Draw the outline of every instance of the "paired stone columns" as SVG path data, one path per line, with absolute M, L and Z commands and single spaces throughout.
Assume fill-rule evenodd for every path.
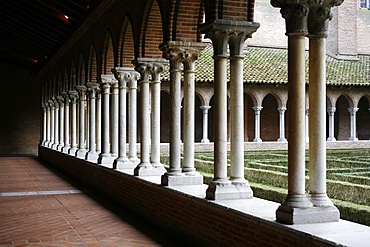
M 47 117 L 46 124 L 46 129 L 47 127 L 46 136 L 47 136 L 46 141 L 44 145 L 45 147 L 49 147 L 49 145 L 51 141 L 51 111 L 52 107 L 48 99 L 45 103 L 46 109 L 46 119 Z
M 201 32 L 206 33 L 206 36 L 212 40 L 214 52 L 214 121 L 214 178 L 211 182 L 206 192 L 206 198 L 211 200 L 220 199 L 248 198 L 252 197 L 252 191 L 244 177 L 244 149 L 240 146 L 244 142 L 243 115 L 243 69 L 242 59 L 245 39 L 251 35 L 259 27 L 259 23 L 249 22 L 235 22 L 217 19 L 211 23 L 207 24 L 201 28 Z M 230 98 L 232 106 L 230 107 L 231 123 L 231 145 L 234 149 L 231 154 L 232 157 L 230 181 L 227 176 L 227 64 L 229 57 L 227 50 L 229 44 L 230 50 L 230 55 L 231 59 L 230 66 Z
M 141 74 L 141 79 L 139 83 L 140 87 L 140 111 L 141 135 L 140 162 L 134 170 L 134 176 L 144 176 L 161 175 L 166 171 L 162 164 L 159 162 L 160 158 L 160 114 L 160 79 L 159 75 L 163 70 L 166 60 L 162 59 L 142 58 L 138 58 L 134 61 L 135 69 Z M 152 107 L 152 119 L 150 119 L 150 104 Z M 152 79 L 152 86 L 150 79 L 150 75 Z
M 201 141 L 203 143 L 209 143 L 210 141 L 208 137 L 208 110 L 212 107 L 208 105 L 204 105 L 206 106 L 200 106 L 201 111 L 202 109 L 203 115 L 203 137 Z
M 79 134 L 78 149 L 76 153 L 76 157 L 78 158 L 85 159 L 86 153 L 87 152 L 85 148 L 85 113 L 86 93 L 86 86 L 80 85 L 76 86 L 76 88 L 79 95 L 79 104 L 78 102 L 79 108 L 79 112 L 78 110 L 79 116 L 78 118 L 79 122 L 79 130 L 78 132 Z
M 117 113 L 111 106 L 115 103 L 115 93 L 113 88 L 112 93 L 112 105 L 110 105 L 110 100 L 111 88 L 115 87 L 119 83 L 114 78 L 113 74 L 111 75 L 101 75 L 101 83 L 100 87 L 102 96 L 101 108 L 101 120 L 102 118 L 101 125 L 102 132 L 101 134 L 102 138 L 101 143 L 101 152 L 98 159 L 98 164 L 107 165 L 113 165 L 113 161 L 117 158 L 118 152 L 116 156 L 112 155 L 113 151 L 113 147 L 115 144 L 114 140 L 110 137 L 116 136 L 118 139 L 118 129 L 112 128 L 116 125 L 111 123 L 112 119 L 114 120 L 118 117 L 111 116 Z M 118 148 L 118 142 L 117 145 Z
M 88 82 L 90 83 L 86 83 L 87 91 L 89 99 L 88 105 L 89 107 L 89 150 L 86 154 L 85 158 L 87 161 L 96 162 L 99 156 L 97 152 L 96 151 L 96 99 L 99 88 L 99 84 L 95 82 Z
M 70 106 L 70 98 L 68 92 L 62 92 L 62 96 L 64 99 L 64 120 L 63 124 L 62 122 L 60 123 L 64 125 L 64 145 L 61 150 L 62 152 L 67 154 L 70 148 Z
M 328 118 L 328 136 L 327 141 L 336 141 L 336 138 L 334 136 L 334 116 L 336 109 L 335 107 L 329 107 L 327 108 Z
M 356 114 L 359 109 L 360 108 L 352 107 L 347 109 L 350 114 L 350 136 L 349 140 L 352 141 L 358 141 L 358 139 L 356 135 L 356 125 L 357 127 L 356 120 Z
M 128 88 L 128 103 L 129 101 L 128 109 L 128 123 L 129 135 L 128 133 L 129 145 L 128 158 L 130 162 L 136 165 L 140 164 L 140 160 L 137 156 L 137 80 L 139 80 L 139 77 L 133 76 L 130 81 L 129 79 Z
M 276 215 L 278 221 L 289 224 L 334 221 L 339 220 L 339 212 L 334 206 L 326 194 L 326 145 L 325 141 L 326 131 L 326 107 L 325 56 L 325 41 L 328 22 L 330 18 L 330 7 L 341 4 L 331 1 L 324 1 L 318 4 L 304 1 L 290 2 L 275 0 L 270 3 L 275 7 L 281 8 L 281 12 L 286 21 L 286 27 L 288 39 L 288 106 L 290 111 L 289 124 L 288 163 L 288 194 L 285 200 L 277 210 Z M 310 43 L 309 94 L 309 101 L 310 117 L 309 121 L 310 155 L 310 195 L 305 195 L 305 56 L 305 37 L 309 33 Z
M 42 101 L 41 105 L 43 112 L 43 123 L 42 128 L 43 126 L 42 133 L 42 139 L 40 143 L 41 146 L 45 146 L 45 144 L 47 141 L 47 120 L 48 122 L 47 117 L 47 107 L 45 103 L 43 102 Z
M 305 111 L 305 130 L 306 142 L 309 142 L 309 108 L 306 108 Z
M 279 130 L 280 136 L 277 141 L 280 142 L 285 142 L 288 140 L 285 137 L 285 112 L 287 108 L 285 107 L 280 107 L 279 109 L 278 107 L 279 115 Z
M 59 103 L 56 97 L 53 97 L 52 101 L 54 102 L 54 110 L 53 119 L 54 137 L 54 142 L 51 147 L 52 149 L 57 150 L 57 148 L 59 145 Z
M 170 122 L 170 169 L 162 177 L 162 185 L 170 186 L 179 185 L 197 185 L 203 183 L 203 178 L 196 170 L 194 166 L 194 152 L 195 130 L 195 83 L 194 72 L 195 62 L 198 58 L 201 51 L 205 48 L 205 44 L 192 42 L 170 41 L 159 46 L 163 52 L 165 56 L 170 62 Z M 181 137 L 181 72 L 180 67 L 182 63 L 184 70 L 184 87 L 183 145 L 183 165 L 182 170 L 180 163 Z
M 70 113 L 71 123 L 70 121 L 71 127 L 71 146 L 68 151 L 68 154 L 75 156 L 75 155 L 77 151 L 77 108 L 78 92 L 76 91 L 70 91 L 68 92 L 71 102 L 71 106 Z
M 252 107 L 252 108 L 255 112 L 255 137 L 253 141 L 256 142 L 262 142 L 262 139 L 260 137 L 260 116 L 261 110 L 264 108 L 261 106 L 255 106 L 257 107 Z
M 113 167 L 115 169 L 130 169 L 130 170 L 135 168 L 137 164 L 129 160 L 127 156 L 126 144 L 127 142 L 127 108 L 126 104 L 127 92 L 127 87 L 132 84 L 131 81 L 137 81 L 140 76 L 138 72 L 136 72 L 133 68 L 125 67 L 117 67 L 112 70 L 113 74 L 114 72 L 115 77 L 119 82 L 119 132 L 118 130 L 119 136 L 119 142 L 118 146 L 119 146 L 118 158 L 114 160 Z

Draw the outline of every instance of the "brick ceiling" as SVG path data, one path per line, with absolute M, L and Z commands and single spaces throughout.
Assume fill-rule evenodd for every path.
M 83 20 L 89 13 L 101 0 L 0 0 L 0 59 L 35 71 L 38 71 L 61 46 L 76 29 Z

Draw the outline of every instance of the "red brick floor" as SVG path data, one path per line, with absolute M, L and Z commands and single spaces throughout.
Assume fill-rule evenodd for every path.
M 114 204 L 95 193 L 74 185 L 63 178 L 39 162 L 36 157 L 0 157 L 0 246 L 179 246 L 175 240 L 171 239 L 163 232 L 139 218 L 132 213 Z

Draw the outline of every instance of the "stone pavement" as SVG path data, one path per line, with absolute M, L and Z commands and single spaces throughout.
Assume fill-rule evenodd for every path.
M 110 202 L 106 199 L 93 192 L 78 186 L 62 177 L 40 163 L 36 157 L 0 157 L 0 246 L 180 246 L 175 240 L 170 238 L 154 226 L 138 217 L 133 213 Z

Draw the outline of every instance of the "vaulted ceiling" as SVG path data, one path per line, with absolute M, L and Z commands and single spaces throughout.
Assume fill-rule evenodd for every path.
M 101 0 L 0 0 L 0 59 L 38 72 L 48 60 L 55 53 L 77 28 L 82 21 Z

